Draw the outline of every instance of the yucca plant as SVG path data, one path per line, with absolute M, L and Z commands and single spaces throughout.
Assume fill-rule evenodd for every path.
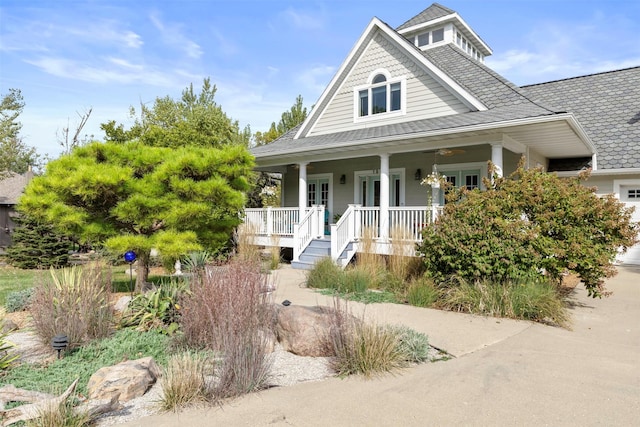
M 7 340 L 8 334 L 4 333 L 0 333 L 0 371 L 8 369 L 12 364 L 19 356 L 10 351 L 16 346 Z
M 187 257 L 184 258 L 182 262 L 185 268 L 185 270 L 191 273 L 199 273 L 205 271 L 206 265 L 211 262 L 213 257 L 211 253 L 205 250 L 203 251 L 198 251 L 190 252 Z
M 130 302 L 119 323 L 120 327 L 135 327 L 139 330 L 146 331 L 152 329 L 159 329 L 170 334 L 177 330 L 180 306 L 179 302 L 183 295 L 189 292 L 187 282 L 176 280 L 172 280 L 167 283 L 161 283 L 157 289 L 138 295 Z

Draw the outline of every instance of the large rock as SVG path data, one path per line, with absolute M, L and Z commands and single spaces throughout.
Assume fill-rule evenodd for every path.
M 308 307 L 291 305 L 286 307 L 280 306 L 277 311 L 276 332 L 278 340 L 285 350 L 300 356 L 304 356 L 323 357 L 332 356 L 333 352 L 328 344 L 328 340 L 333 316 L 330 309 L 319 307 Z
M 126 361 L 110 367 L 105 367 L 100 369 L 92 375 L 87 386 L 90 399 L 111 399 L 119 395 L 118 401 L 125 402 L 137 397 L 144 395 L 149 388 L 155 383 L 160 374 L 160 369 L 151 356 L 135 360 Z

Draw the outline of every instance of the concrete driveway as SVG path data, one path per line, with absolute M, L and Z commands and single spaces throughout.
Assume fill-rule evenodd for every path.
M 608 288 L 614 292 L 613 297 L 594 300 L 586 297 L 585 289 L 577 288 L 575 297 L 576 307 L 572 309 L 573 329 L 568 330 L 525 322 L 488 318 L 387 304 L 366 307 L 366 314 L 388 323 L 404 323 L 428 334 L 432 343 L 451 352 L 457 357 L 448 361 L 418 366 L 396 375 L 367 380 L 356 378 L 328 380 L 269 390 L 244 397 L 218 408 L 191 410 L 178 414 L 159 415 L 141 419 L 123 425 L 151 427 L 178 426 L 433 426 L 444 425 L 513 426 L 640 425 L 640 267 L 620 267 L 618 276 L 608 282 Z M 298 286 L 305 279 L 299 272 L 285 268 L 278 271 L 276 301 L 286 298 L 303 306 L 327 302 L 325 298 Z

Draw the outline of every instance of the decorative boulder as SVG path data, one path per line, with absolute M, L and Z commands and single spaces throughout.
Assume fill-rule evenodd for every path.
M 126 361 L 110 367 L 105 367 L 100 369 L 95 373 L 91 377 L 88 384 L 88 394 L 90 399 L 111 399 L 119 395 L 119 402 L 125 402 L 137 397 L 144 395 L 160 375 L 160 370 L 158 366 L 151 357 L 146 357 L 141 359 Z
M 332 351 L 328 343 L 329 334 L 332 323 L 332 314 L 329 308 L 316 307 L 292 306 L 280 306 L 277 311 L 276 332 L 279 341 L 285 350 L 300 356 L 324 357 L 333 356 Z
M 114 305 L 113 310 L 119 313 L 123 313 L 127 308 L 129 303 L 131 302 L 132 298 L 132 297 L 127 295 L 119 298 Z

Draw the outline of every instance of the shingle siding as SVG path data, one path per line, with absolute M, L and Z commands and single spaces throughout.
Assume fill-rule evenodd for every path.
M 403 121 L 409 121 L 460 113 L 470 111 L 467 107 L 451 93 L 427 74 L 425 70 L 410 57 L 400 50 L 395 43 L 379 32 L 373 39 L 354 68 L 335 95 L 310 133 L 310 136 L 332 132 L 337 132 L 370 126 L 372 122 L 362 123 L 354 123 L 354 88 L 366 84 L 371 73 L 378 69 L 384 69 L 390 73 L 392 79 L 402 76 L 406 77 L 407 93 L 407 106 L 405 115 L 388 118 L 380 117 L 376 119 L 376 126 Z

